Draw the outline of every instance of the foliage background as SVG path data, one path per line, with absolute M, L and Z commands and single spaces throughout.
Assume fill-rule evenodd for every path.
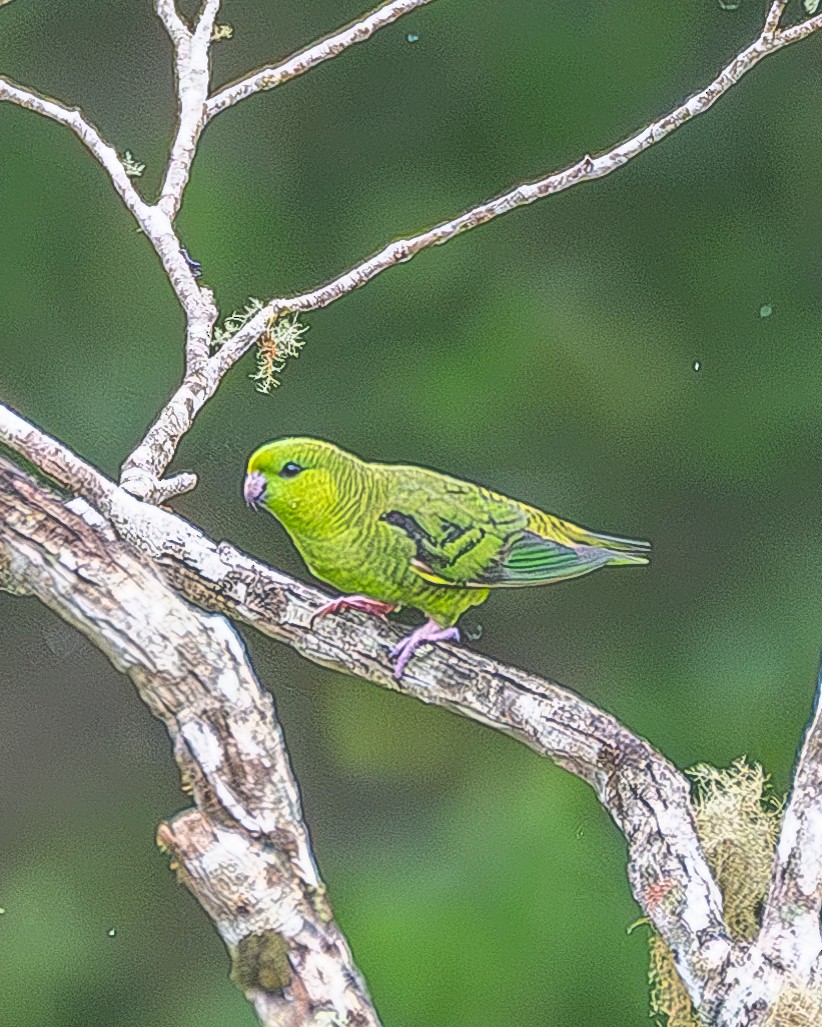
M 271 398 L 253 392 L 250 356 L 199 418 L 176 463 L 200 472 L 200 488 L 174 505 L 189 518 L 299 576 L 305 570 L 272 521 L 246 511 L 238 492 L 246 454 L 264 439 L 285 434 L 320 434 L 370 457 L 423 463 L 483 482 L 597 528 L 653 539 L 657 558 L 648 571 L 605 573 L 554 589 L 498 595 L 473 618 L 485 628 L 476 648 L 564 682 L 615 713 L 683 767 L 702 760 L 724 765 L 742 753 L 763 762 L 784 790 L 812 696 L 820 636 L 820 276 L 822 127 L 817 112 L 819 38 L 768 59 L 714 109 L 614 176 L 516 213 L 387 273 L 363 291 L 311 317 L 307 348 Z M 760 3 L 726 11 L 708 0 L 676 4 L 440 0 L 306 77 L 223 114 L 206 132 L 179 225 L 226 314 L 246 300 L 313 286 L 395 237 L 421 229 L 510 185 L 606 148 L 698 89 L 759 31 Z M 508 739 L 449 714 L 320 669 L 248 630 L 246 642 L 283 718 L 318 856 L 337 913 L 388 1027 L 633 1026 L 647 1022 L 646 946 L 624 876 L 624 844 L 586 787 Z M 0 1022 L 18 1027 L 249 1027 L 254 1017 L 226 978 L 226 955 L 205 919 L 152 844 L 156 822 L 184 805 L 165 733 L 93 647 L 34 602 L 0 595 L 0 966 Z M 181 317 L 155 258 L 98 168 L 68 131 L 4 103 L 0 108 L 0 397 L 112 475 L 162 404 L 181 373 Z M 17 1 L 0 14 L 0 69 L 84 111 L 118 147 L 148 164 L 143 186 L 156 188 L 174 114 L 168 43 L 146 0 Z M 225 1 L 223 17 L 236 34 L 214 50 L 218 83 L 296 49 L 362 12 L 355 0 Z

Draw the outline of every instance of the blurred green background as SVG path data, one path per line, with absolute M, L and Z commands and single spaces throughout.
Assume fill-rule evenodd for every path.
M 763 762 L 784 790 L 811 702 L 822 628 L 820 272 L 822 129 L 818 113 L 820 38 L 770 57 L 712 110 L 613 176 L 512 214 L 385 274 L 362 291 L 310 317 L 306 348 L 269 398 L 253 391 L 251 356 L 233 372 L 181 448 L 176 467 L 197 469 L 201 486 L 174 506 L 203 527 L 302 577 L 302 564 L 271 519 L 251 516 L 239 498 L 245 458 L 263 440 L 286 433 L 323 435 L 367 457 L 419 462 L 476 480 L 599 529 L 653 539 L 657 557 L 649 570 L 600 574 L 557 588 L 497 595 L 475 615 L 481 651 L 564 682 L 640 731 L 681 767 L 705 760 L 723 766 L 741 754 Z M 205 133 L 179 225 L 226 315 L 247 300 L 313 287 L 396 237 L 422 229 L 514 184 L 605 149 L 699 89 L 759 31 L 761 3 L 724 10 L 713 0 L 684 3 L 440 0 L 303 78 L 222 114 Z M 452 715 L 307 664 L 286 648 L 243 629 L 254 663 L 277 700 L 329 895 L 387 1027 L 634 1026 L 647 1022 L 646 943 L 625 878 L 623 841 L 586 787 L 509 739 Z M 0 1024 L 21 1027 L 250 1027 L 253 1013 L 227 980 L 227 958 L 206 917 L 173 878 L 152 840 L 157 822 L 185 805 L 164 731 L 97 651 L 34 601 L 0 596 Z M 97 166 L 67 129 L 0 103 L 0 398 L 113 475 L 181 376 L 181 316 L 156 259 Z M 174 119 L 169 45 L 148 0 L 16 1 L 0 13 L 0 72 L 81 108 L 119 149 L 148 164 L 141 186 L 154 196 Z M 301 47 L 362 12 L 355 0 L 226 1 L 221 19 L 234 25 L 234 39 L 215 46 L 215 83 Z

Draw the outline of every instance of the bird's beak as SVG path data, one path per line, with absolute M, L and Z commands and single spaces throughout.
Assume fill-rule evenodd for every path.
M 262 504 L 265 495 L 267 484 L 265 475 L 258 471 L 254 471 L 247 474 L 245 478 L 243 491 L 245 500 L 248 506 L 254 509 L 258 509 Z

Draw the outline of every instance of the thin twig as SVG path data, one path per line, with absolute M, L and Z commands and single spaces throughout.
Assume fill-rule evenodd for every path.
M 144 231 L 150 227 L 150 207 L 140 196 L 126 172 L 123 163 L 115 150 L 102 136 L 92 123 L 86 119 L 78 109 L 71 109 L 50 98 L 44 97 L 6 78 L 0 78 L 0 101 L 8 101 L 68 127 L 75 134 L 108 174 L 118 194 Z
M 753 43 L 730 62 L 711 83 L 676 109 L 596 158 L 586 154 L 577 163 L 539 180 L 522 184 L 458 216 L 416 236 L 394 241 L 367 260 L 315 290 L 295 296 L 270 300 L 217 354 L 219 369 L 223 374 L 254 344 L 270 319 L 285 311 L 312 310 L 327 306 L 343 296 L 363 286 L 386 269 L 409 260 L 422 251 L 447 242 L 463 232 L 473 229 L 515 209 L 585 182 L 602 178 L 612 173 L 669 135 L 694 117 L 705 112 L 763 58 L 793 42 L 799 41 L 822 27 L 822 14 L 801 24 L 777 34 L 763 32 Z
M 370 258 L 315 290 L 293 296 L 272 299 L 258 312 L 194 375 L 188 375 L 134 453 L 124 462 L 122 482 L 138 495 L 147 499 L 169 465 L 184 434 L 188 431 L 201 408 L 212 397 L 224 375 L 259 339 L 272 319 L 288 311 L 320 309 L 361 287 L 383 271 L 404 262 L 428 248 L 448 242 L 456 236 L 515 209 L 585 182 L 607 176 L 656 144 L 697 115 L 705 112 L 763 58 L 822 29 L 822 14 L 777 33 L 763 31 L 753 43 L 733 59 L 710 84 L 679 107 L 598 157 L 585 156 L 571 167 L 530 183 L 525 183 L 419 235 L 393 242 Z
M 175 50 L 175 72 L 178 102 L 178 116 L 177 129 L 158 204 L 172 222 L 178 213 L 189 177 L 199 139 L 206 122 L 206 102 L 208 95 L 210 71 L 210 52 L 213 30 L 221 0 L 205 0 L 193 32 L 178 28 L 169 8 L 173 11 L 171 0 L 157 0 L 156 8 L 170 34 Z
M 377 31 L 433 0 L 391 0 L 367 15 L 296 54 L 279 64 L 264 68 L 234 83 L 222 88 L 209 99 L 206 106 L 206 121 L 210 120 L 219 113 L 243 99 L 264 90 L 270 90 L 336 56 L 354 44 L 365 41 Z
M 145 202 L 134 187 L 117 152 L 79 110 L 67 108 L 57 101 L 37 94 L 5 78 L 0 78 L 0 101 L 7 101 L 66 126 L 75 134 L 108 174 L 117 192 L 160 258 L 170 282 L 185 311 L 211 316 L 214 300 L 209 291 L 200 289 L 184 254 L 170 219 L 162 210 Z M 212 317 L 216 321 L 216 309 Z

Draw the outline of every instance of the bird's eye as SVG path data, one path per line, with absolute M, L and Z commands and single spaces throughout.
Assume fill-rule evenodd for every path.
M 278 473 L 281 478 L 292 478 L 298 475 L 304 468 L 293 462 L 287 462 Z

